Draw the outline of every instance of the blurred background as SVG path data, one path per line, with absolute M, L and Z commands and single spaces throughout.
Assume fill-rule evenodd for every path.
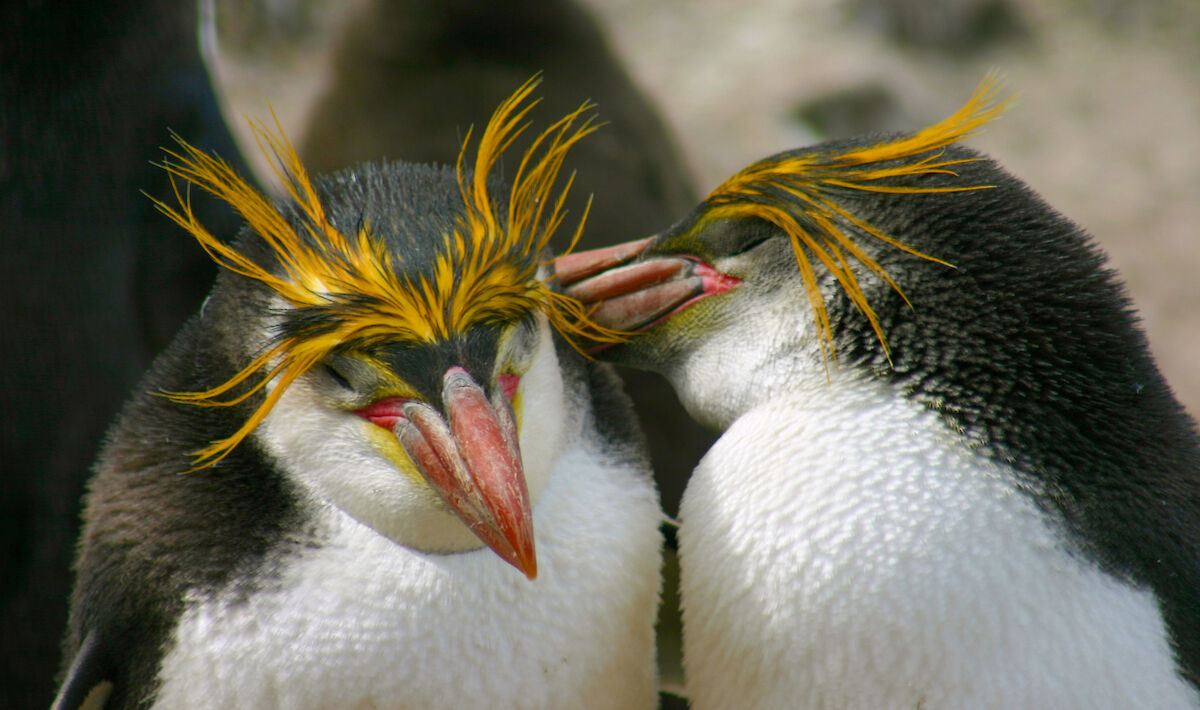
M 239 150 L 263 179 L 265 167 L 243 117 L 268 118 L 271 107 L 311 168 L 319 173 L 366 159 L 452 161 L 468 125 L 483 126 L 495 104 L 534 72 L 543 71 L 541 126 L 591 97 L 609 125 L 572 153 L 576 201 L 595 193 L 587 244 L 596 246 L 650 234 L 669 225 L 720 181 L 756 158 L 823 139 L 878 130 L 911 130 L 939 121 L 962 104 L 986 72 L 998 71 L 1017 100 L 1008 112 L 967 143 L 989 153 L 1097 239 L 1128 285 L 1162 370 L 1189 411 L 1200 413 L 1200 244 L 1200 4 L 1186 0 L 514 0 L 502 4 L 467 0 L 204 0 L 199 8 L 172 0 L 118 0 L 94 6 L 29 0 L 0 6 L 0 236 L 7 256 L 0 260 L 0 395 L 4 400 L 0 478 L 0 708 L 43 708 L 49 704 L 66 613 L 70 562 L 83 486 L 105 429 L 141 373 L 212 284 L 212 266 L 189 237 L 151 209 L 141 190 L 162 197 L 170 190 L 155 162 L 173 129 L 193 143 L 239 162 Z M 666 509 L 673 512 L 690 468 L 710 438 L 683 419 L 668 389 L 628 372 L 648 423 Z M 231 238 L 237 222 L 221 205 L 200 204 L 201 220 Z M 666 681 L 678 682 L 678 659 L 666 629 L 663 658 Z

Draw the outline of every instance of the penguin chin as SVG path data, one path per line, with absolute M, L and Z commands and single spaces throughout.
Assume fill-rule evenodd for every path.
M 408 516 L 404 521 L 388 520 L 386 527 L 373 524 L 380 522 L 378 516 L 371 516 L 367 521 L 355 514 L 360 511 L 341 510 L 381 535 L 400 545 L 419 552 L 435 554 L 454 554 L 486 549 L 484 542 L 470 530 L 462 520 L 439 501 L 442 509 L 432 509 Z
M 643 345 L 634 340 L 629 344 L 659 357 L 666 375 L 689 414 L 702 425 L 717 431 L 725 430 L 735 419 L 778 392 L 811 386 L 828 387 L 818 346 L 801 293 L 790 293 L 784 288 L 747 281 L 729 294 L 709 298 L 678 314 L 647 335 L 654 340 Z M 754 347 L 747 347 L 746 333 L 754 333 Z

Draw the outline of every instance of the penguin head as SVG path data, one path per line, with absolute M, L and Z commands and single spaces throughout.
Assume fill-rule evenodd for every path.
M 563 200 L 570 185 L 558 186 L 557 176 L 568 148 L 596 128 L 584 105 L 536 138 L 507 189 L 489 175 L 503 151 L 522 130 L 536 81 L 529 82 L 498 108 L 481 136 L 473 168 L 465 166 L 469 132 L 456 168 L 401 164 L 361 167 L 310 180 L 288 140 L 257 125 L 257 137 L 274 155 L 286 199 L 272 204 L 221 161 L 182 142 L 164 166 L 172 175 L 230 202 L 248 224 L 233 246 L 218 241 L 195 220 L 185 197 L 176 209 L 160 202 L 158 207 L 193 234 L 224 270 L 200 317 L 202 330 L 227 364 L 227 372 L 197 391 L 165 393 L 181 406 L 226 407 L 243 414 L 228 434 L 195 454 L 194 469 L 214 465 L 249 438 L 306 490 L 398 543 L 422 551 L 449 553 L 487 546 L 532 579 L 537 571 L 531 510 L 546 484 L 571 427 L 570 376 L 559 361 L 556 332 L 569 338 L 588 330 L 579 304 L 547 286 L 546 245 L 564 219 Z
M 638 335 L 623 343 L 598 345 L 608 360 L 665 373 L 691 414 L 703 423 L 720 430 L 761 397 L 770 397 L 782 387 L 827 387 L 830 373 L 850 357 L 889 367 L 892 354 L 886 331 L 896 313 L 909 307 L 903 284 L 922 281 L 924 274 L 954 271 L 937 236 L 943 231 L 920 223 L 920 213 L 935 214 L 937 209 L 912 208 L 913 200 L 992 189 L 982 157 L 952 144 L 987 123 L 1006 106 L 994 102 L 996 85 L 988 78 L 962 109 L 942 122 L 913 134 L 863 137 L 782 152 L 754 163 L 722 183 L 686 217 L 655 237 L 610 248 L 566 255 L 556 262 L 557 277 L 571 295 L 596 308 L 591 316 L 598 324 Z

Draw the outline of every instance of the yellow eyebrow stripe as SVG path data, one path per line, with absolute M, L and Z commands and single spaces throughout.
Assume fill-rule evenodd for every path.
M 722 183 L 706 198 L 707 212 L 694 229 L 698 229 L 710 219 L 755 217 L 771 222 L 789 236 L 813 314 L 823 358 L 836 357 L 829 318 L 817 284 L 812 258 L 817 260 L 833 275 L 850 299 L 867 318 L 889 360 L 891 355 L 878 319 L 858 281 L 849 260 L 857 261 L 908 300 L 898 284 L 868 255 L 840 225 L 845 222 L 901 251 L 949 266 L 946 262 L 908 247 L 839 206 L 829 194 L 831 188 L 895 194 L 958 192 L 985 189 L 990 185 L 919 187 L 887 184 L 889 178 L 933 174 L 956 175 L 952 167 L 970 161 L 946 159 L 942 148 L 962 140 L 1001 114 L 1012 100 L 997 101 L 998 81 L 991 75 L 984 78 L 968 101 L 959 110 L 942 121 L 910 135 L 838 152 L 808 152 L 798 155 L 786 153 L 755 162 Z

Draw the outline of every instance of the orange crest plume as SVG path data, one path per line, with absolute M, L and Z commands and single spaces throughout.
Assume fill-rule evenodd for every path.
M 270 247 L 283 274 L 277 274 L 214 237 L 196 220 L 188 199 L 174 186 L 179 209 L 154 199 L 158 208 L 193 235 L 218 265 L 264 284 L 293 308 L 320 311 L 322 327 L 283 335 L 227 382 L 208 391 L 166 393 L 175 401 L 206 406 L 231 406 L 242 402 L 274 380 L 276 385 L 236 433 L 196 452 L 198 469 L 220 461 L 262 421 L 292 382 L 338 348 L 385 340 L 434 343 L 483 323 L 509 321 L 539 309 L 566 339 L 620 340 L 620 335 L 590 322 L 581 303 L 553 291 L 537 276 L 538 258 L 565 218 L 564 205 L 574 175 L 556 192 L 556 181 L 568 150 L 597 127 L 587 102 L 549 127 L 537 137 L 522 158 L 511 187 L 506 212 L 502 215 L 487 190 L 487 179 L 504 150 L 529 126 L 525 116 L 539 102 L 528 98 L 541 80 L 534 76 L 498 107 L 481 135 L 470 175 L 465 166 L 471 131 L 466 136 L 455 167 L 464 209 L 451 233 L 442 235 L 445 249 L 437 257 L 431 276 L 416 279 L 397 273 L 392 255 L 366 224 L 353 236 L 340 233 L 330 222 L 309 176 L 276 120 L 276 133 L 251 123 L 259 148 L 274 160 L 273 167 L 303 225 L 300 229 L 224 161 L 201 151 L 175 136 L 182 152 L 166 151 L 173 160 L 162 165 L 171 174 L 233 205 L 256 236 Z M 586 208 L 574 232 L 569 251 L 578 239 L 587 216 Z M 257 375 L 256 381 L 238 395 L 228 393 Z
M 889 359 L 888 347 L 877 318 L 849 264 L 847 255 L 860 263 L 905 297 L 902 290 L 875 260 L 863 251 L 839 223 L 846 223 L 898 249 L 941 264 L 946 262 L 916 251 L 886 235 L 837 204 L 829 194 L 831 188 L 887 193 L 931 193 L 987 189 L 989 185 L 922 187 L 887 185 L 887 178 L 927 174 L 956 174 L 950 167 L 968 161 L 944 159 L 941 149 L 970 135 L 1007 108 L 1009 100 L 996 104 L 997 81 L 988 75 L 963 107 L 941 122 L 910 135 L 840 152 L 783 153 L 754 163 L 723 182 L 706 199 L 705 219 L 757 217 L 776 225 L 789 236 L 814 315 L 823 356 L 833 352 L 832 334 L 825 305 L 819 290 L 809 254 L 829 270 L 853 302 L 868 319 Z

